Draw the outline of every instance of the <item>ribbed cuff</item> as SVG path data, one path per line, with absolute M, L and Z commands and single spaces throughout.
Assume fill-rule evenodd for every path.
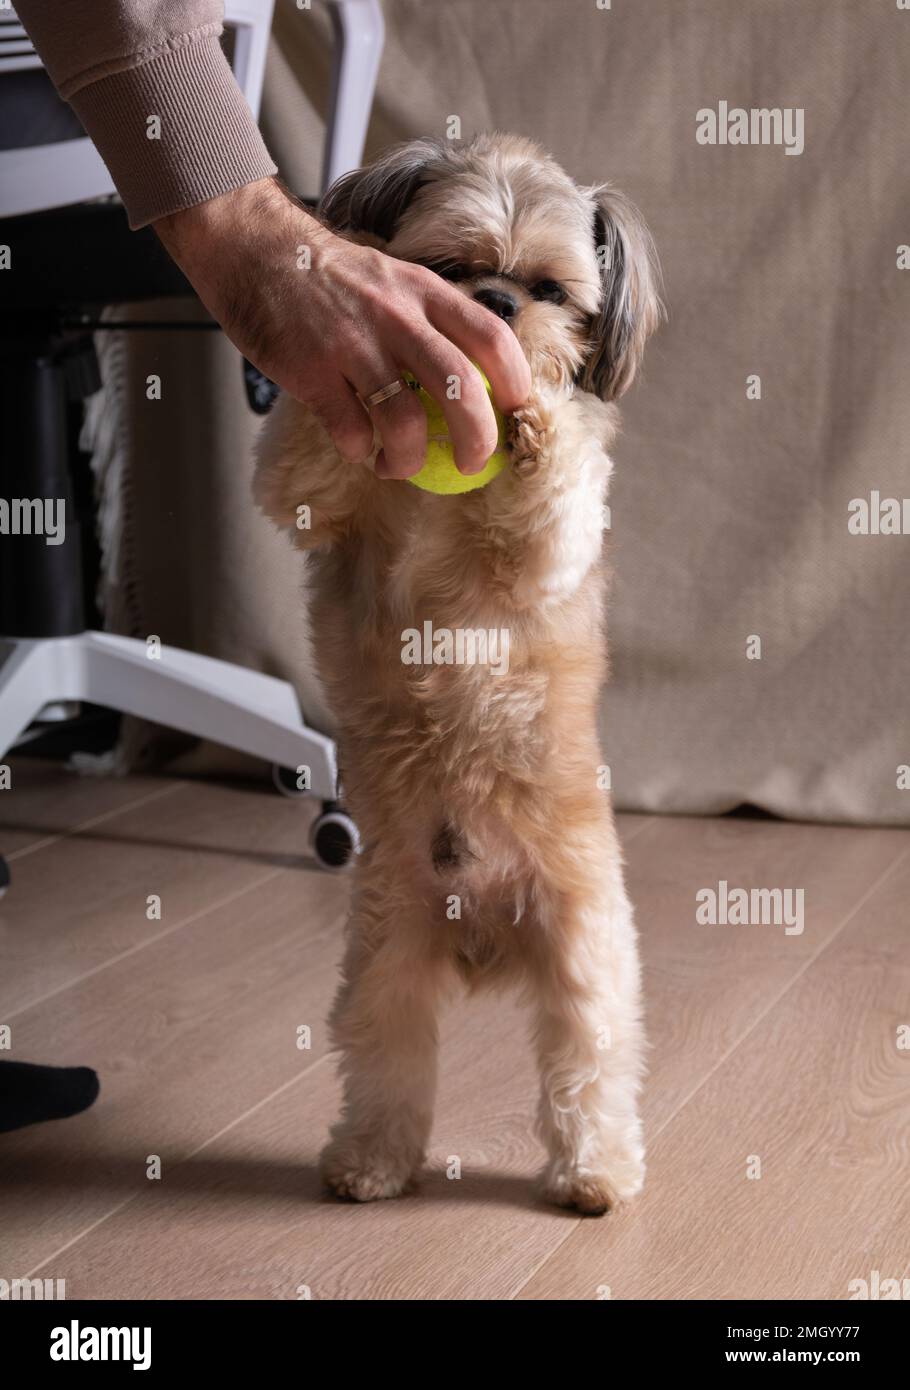
M 204 202 L 277 171 L 215 35 L 162 54 L 149 62 L 95 81 L 68 98 L 103 158 L 127 210 L 130 227 L 136 230 L 163 216 Z M 160 138 L 148 137 L 158 128 Z

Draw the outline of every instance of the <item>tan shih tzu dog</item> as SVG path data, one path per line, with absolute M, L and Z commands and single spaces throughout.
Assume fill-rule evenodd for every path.
M 288 396 L 279 400 L 263 433 L 255 491 L 261 508 L 308 551 L 314 650 L 336 716 L 345 800 L 361 831 L 343 981 L 332 1014 L 333 1041 L 342 1054 L 345 1106 L 321 1160 L 328 1185 L 337 1195 L 361 1201 L 397 1196 L 411 1184 L 424 1160 L 436 1095 L 438 1010 L 455 986 L 517 985 L 531 1003 L 540 1076 L 539 1131 L 548 1153 L 542 1191 L 556 1203 L 599 1214 L 640 1190 L 645 1167 L 637 1104 L 643 1049 L 636 936 L 610 804 L 601 786 L 596 710 L 605 673 L 603 523 L 619 397 L 630 384 L 659 311 L 651 240 L 634 208 L 612 188 L 580 188 L 530 141 L 494 133 L 459 146 L 419 140 L 338 181 L 322 206 L 330 227 L 452 276 L 459 288 L 505 315 L 532 367 L 533 394 L 507 425 L 510 465 L 483 489 L 440 497 L 342 461 L 312 413 Z M 416 664 L 403 660 L 403 636 L 427 623 L 437 632 L 500 633 L 508 639 L 508 661 Z M 309 530 L 296 528 L 301 503 L 309 507 Z

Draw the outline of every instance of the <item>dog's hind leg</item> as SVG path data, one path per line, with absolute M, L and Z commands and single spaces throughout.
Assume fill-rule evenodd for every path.
M 334 1045 L 341 1050 L 340 1070 L 344 1080 L 344 1108 L 320 1160 L 325 1182 L 337 1196 L 361 1202 L 397 1196 L 408 1187 L 422 1165 L 431 1126 L 437 1075 L 437 1009 L 452 968 L 435 945 L 422 907 L 404 902 L 366 905 L 368 894 L 355 907 L 349 929 L 351 936 L 344 967 L 344 979 L 333 1008 L 331 1023 Z
M 541 1083 L 538 1129 L 550 1156 L 542 1181 L 544 1196 L 562 1206 L 573 1206 L 585 1214 L 599 1215 L 640 1191 L 644 1172 L 644 1155 L 637 1102 L 642 1066 L 643 1037 L 639 1015 L 639 970 L 632 914 L 617 867 L 614 873 L 594 875 L 586 892 L 561 895 L 550 923 L 543 922 L 537 945 L 534 989 L 537 1004 L 536 1037 Z

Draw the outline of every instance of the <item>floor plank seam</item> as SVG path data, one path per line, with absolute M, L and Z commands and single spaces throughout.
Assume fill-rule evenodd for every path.
M 103 972 L 166 939 L 178 931 L 195 924 L 213 912 L 220 910 L 244 894 L 259 888 L 279 875 L 293 871 L 285 868 L 277 868 L 235 890 L 225 897 L 207 905 L 160 932 L 95 966 L 36 999 L 31 1000 L 20 1008 L 12 1011 L 4 1011 L 4 1018 L 13 1019 L 45 1003 L 68 990 L 72 989 Z
M 8 863 L 16 862 L 38 851 L 70 838 L 77 836 L 82 832 L 116 816 L 123 816 L 171 793 L 183 789 L 184 783 L 174 782 L 127 803 L 78 823 L 68 829 L 11 852 L 5 856 Z M 9 826 L 9 830 L 15 830 L 16 826 Z M 0 828 L 0 841 L 4 832 Z
M 655 816 L 647 816 L 639 824 L 631 828 L 630 832 L 627 833 L 619 826 L 621 847 L 624 849 L 626 845 L 637 839 L 646 830 L 659 818 Z M 620 816 L 625 813 L 616 813 Z

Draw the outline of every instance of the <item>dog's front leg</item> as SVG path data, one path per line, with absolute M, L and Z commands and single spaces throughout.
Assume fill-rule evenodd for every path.
M 437 1007 L 442 975 L 441 963 L 420 944 L 427 924 L 402 921 L 403 909 L 379 922 L 376 911 L 355 906 L 342 983 L 330 1017 L 333 1043 L 341 1052 L 340 1070 L 344 1080 L 343 1110 L 320 1161 L 325 1182 L 337 1196 L 363 1202 L 397 1196 L 409 1186 L 424 1160 L 432 1119 L 437 1073 Z
M 360 510 L 377 482 L 370 468 L 342 460 L 319 421 L 304 405 L 283 394 L 272 409 L 257 446 L 258 463 L 252 492 L 259 507 L 279 528 L 289 531 L 297 547 L 308 550 L 329 548 L 346 541 L 357 528 Z
M 643 1066 L 638 957 L 632 914 L 617 868 L 613 875 L 593 875 L 588 890 L 556 901 L 539 947 L 543 954 L 538 968 L 536 1037 L 541 1083 L 538 1129 L 550 1156 L 542 1181 L 544 1195 L 559 1205 L 573 1207 L 586 1214 L 599 1215 L 640 1191 L 644 1174 L 644 1153 L 637 1100 Z
M 511 467 L 483 493 L 485 512 L 478 534 L 486 548 L 494 579 L 519 608 L 538 610 L 571 597 L 600 556 L 605 522 L 605 499 L 612 464 L 607 451 L 617 428 L 615 408 L 584 392 L 571 395 L 540 387 L 508 423 L 507 437 Z

